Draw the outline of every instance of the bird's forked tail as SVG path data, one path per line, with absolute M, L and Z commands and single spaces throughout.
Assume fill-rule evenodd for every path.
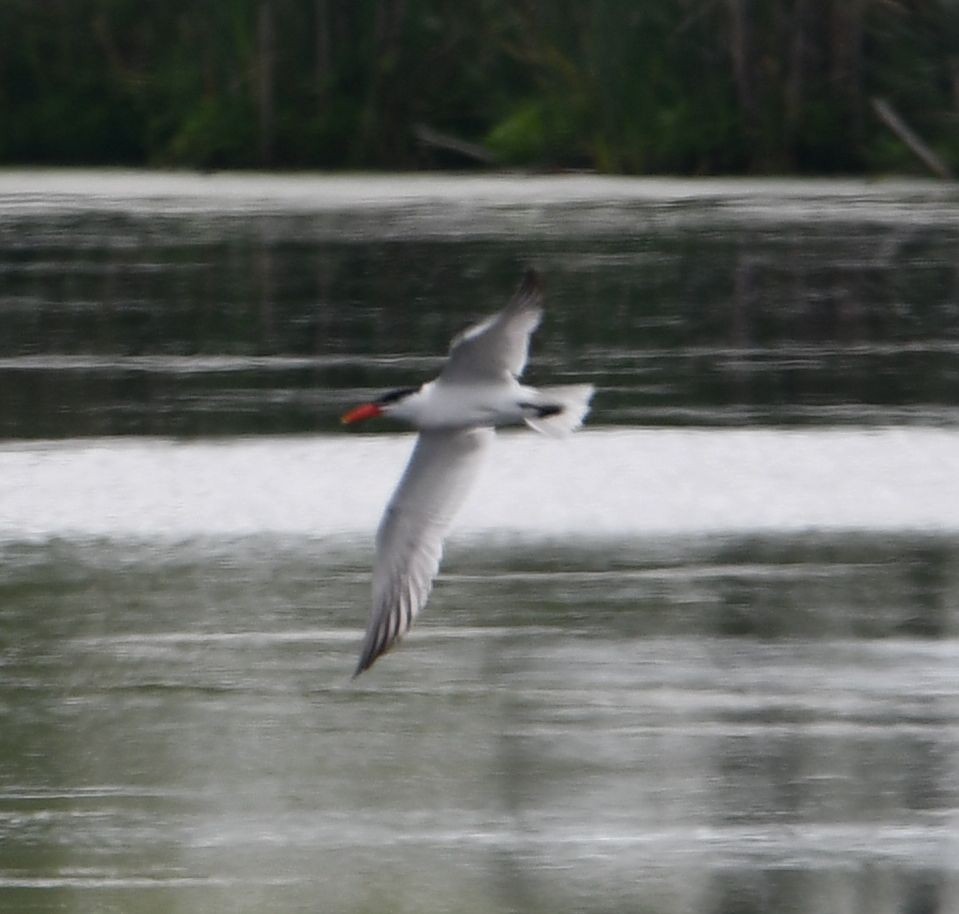
M 593 385 L 585 384 L 540 388 L 537 400 L 537 413 L 525 419 L 526 423 L 538 432 L 555 437 L 560 437 L 568 434 L 580 427 L 590 408 L 590 401 L 594 391 Z

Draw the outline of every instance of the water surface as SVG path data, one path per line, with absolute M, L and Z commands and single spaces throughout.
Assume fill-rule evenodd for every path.
M 922 183 L 637 181 L 593 178 L 290 177 L 0 172 L 0 860 L 0 910 L 38 912 L 654 912 L 666 914 L 959 911 L 959 434 L 956 430 L 959 200 L 952 186 Z M 564 442 L 504 433 L 457 525 L 430 605 L 403 646 L 355 682 L 350 679 L 368 609 L 373 529 L 413 441 L 408 434 L 343 432 L 338 413 L 378 390 L 416 382 L 437 368 L 450 336 L 506 298 L 529 261 L 543 269 L 549 302 L 529 373 L 536 384 L 588 379 L 599 387 L 589 429 Z
M 951 185 L 923 183 L 629 180 L 582 176 L 509 178 L 180 176 L 127 173 L 0 172 L 0 267 L 4 332 L 0 340 L 0 434 L 16 437 L 134 434 L 257 434 L 333 430 L 343 407 L 378 390 L 420 382 L 440 365 L 451 336 L 505 302 L 528 262 L 540 266 L 546 282 L 548 314 L 537 340 L 529 377 L 539 383 L 588 378 L 601 387 L 602 424 L 693 425 L 888 423 L 954 424 L 959 385 L 955 368 L 959 337 L 959 196 Z

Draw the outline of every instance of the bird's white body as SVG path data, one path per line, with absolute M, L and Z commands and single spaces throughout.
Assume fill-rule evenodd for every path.
M 541 319 L 541 296 L 536 274 L 530 271 L 508 308 L 459 335 L 452 343 L 448 361 L 437 378 L 417 388 L 394 391 L 345 415 L 344 422 L 350 423 L 382 414 L 408 423 L 420 431 L 413 453 L 376 533 L 377 556 L 373 579 L 373 606 L 356 674 L 366 669 L 408 631 L 427 599 L 441 559 L 443 540 L 455 514 L 467 494 L 497 427 L 526 423 L 538 431 L 553 435 L 565 435 L 579 426 L 588 411 L 593 388 L 590 384 L 536 389 L 518 382 L 527 358 L 529 338 Z
M 476 384 L 445 382 L 440 378 L 423 385 L 419 391 L 404 398 L 389 412 L 390 416 L 407 422 L 420 430 L 457 429 L 476 427 L 499 427 L 518 424 L 536 413 L 530 406 L 541 400 L 539 392 L 533 388 L 523 386 L 510 377 L 498 383 L 488 382 Z

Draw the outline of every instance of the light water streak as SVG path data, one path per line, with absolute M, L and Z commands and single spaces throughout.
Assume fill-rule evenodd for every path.
M 502 434 L 453 534 L 459 537 L 523 536 L 546 537 L 816 531 L 953 532 L 959 529 L 959 431 L 923 428 L 855 429 L 709 429 L 592 430 L 557 443 L 525 432 Z M 370 537 L 413 444 L 411 435 L 351 436 L 333 436 L 184 441 L 100 439 L 8 444 L 0 449 L 0 538 L 9 541 L 91 537 L 181 540 L 197 537 L 289 534 L 321 538 Z

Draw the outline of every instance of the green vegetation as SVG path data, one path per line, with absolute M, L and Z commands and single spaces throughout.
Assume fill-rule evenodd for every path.
M 406 0 L 166 0 L 1 0 L 0 5 L 0 163 L 139 164 L 205 167 L 403 168 L 461 166 L 470 162 L 468 143 L 482 148 L 499 164 L 551 168 L 581 167 L 624 173 L 839 172 L 918 168 L 912 153 L 873 113 L 871 98 L 885 97 L 944 161 L 959 167 L 959 3 L 948 0 Z

